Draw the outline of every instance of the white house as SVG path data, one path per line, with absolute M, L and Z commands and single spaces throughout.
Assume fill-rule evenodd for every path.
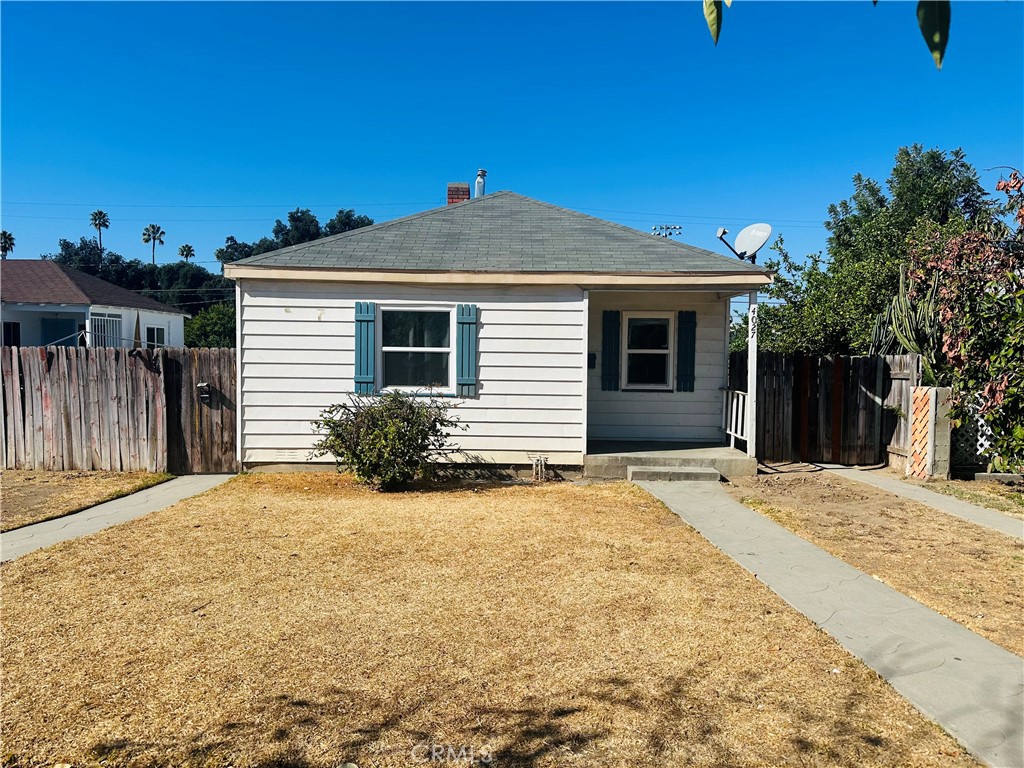
M 750 415 L 725 414 L 731 297 L 755 294 L 772 280 L 766 269 L 515 194 L 502 191 L 468 200 L 468 185 L 450 185 L 448 206 L 237 261 L 224 269 L 237 287 L 239 371 L 239 460 L 246 466 L 305 463 L 316 438 L 310 424 L 324 407 L 346 399 L 346 393 L 433 389 L 456 399 L 458 416 L 469 430 L 454 433 L 454 442 L 472 456 L 502 465 L 527 463 L 540 453 L 552 464 L 579 465 L 597 441 L 669 446 L 726 446 L 726 416 L 746 422 Z
M 184 347 L 184 313 L 177 309 L 77 270 L 48 260 L 3 260 L 0 264 L 0 314 L 2 321 L 4 346 L 88 345 L 98 347 L 167 346 Z

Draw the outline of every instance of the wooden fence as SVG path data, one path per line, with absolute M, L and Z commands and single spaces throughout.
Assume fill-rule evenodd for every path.
M 0 468 L 40 470 L 85 470 L 197 472 L 229 472 L 235 470 L 235 355 L 233 350 L 84 348 L 86 347 L 3 347 L 0 351 L 3 411 L 0 421 Z
M 906 417 L 910 412 L 910 391 L 918 382 L 919 363 L 916 355 L 857 357 L 844 356 L 816 357 L 763 352 L 758 355 L 757 429 L 756 440 L 759 460 L 777 462 L 796 461 L 867 465 L 886 462 L 887 452 L 905 453 L 909 445 L 909 428 Z M 730 389 L 744 390 L 746 386 L 746 352 L 730 355 Z

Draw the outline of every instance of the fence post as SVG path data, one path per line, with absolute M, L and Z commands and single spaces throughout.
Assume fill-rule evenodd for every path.
M 757 458 L 757 415 L 758 411 L 757 402 L 757 345 L 758 331 L 757 327 L 758 309 L 758 291 L 749 291 L 748 326 L 747 371 L 747 422 L 746 426 L 747 444 L 747 456 Z

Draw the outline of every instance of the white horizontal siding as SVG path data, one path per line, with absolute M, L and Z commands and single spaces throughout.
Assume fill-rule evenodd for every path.
M 597 356 L 596 368 L 588 371 L 588 435 L 590 439 L 661 440 L 721 442 L 722 396 L 720 389 L 725 382 L 726 370 L 727 329 L 725 304 L 729 299 L 720 299 L 713 293 L 679 292 L 591 292 L 589 302 L 589 350 Z M 602 314 L 604 310 L 631 311 L 677 311 L 691 310 L 696 312 L 696 373 L 694 392 L 602 391 L 601 384 Z
M 562 461 L 581 462 L 583 454 L 585 365 L 584 346 L 585 317 L 582 291 L 572 287 L 499 288 L 484 286 L 408 286 L 243 280 L 241 287 L 241 352 L 243 459 L 246 463 L 305 461 L 316 439 L 310 423 L 327 405 L 346 401 L 354 386 L 354 302 L 369 301 L 385 304 L 475 303 L 479 308 L 479 398 L 453 400 L 454 414 L 468 429 L 453 432 L 453 443 L 487 460 L 525 462 L 527 453 L 546 453 Z

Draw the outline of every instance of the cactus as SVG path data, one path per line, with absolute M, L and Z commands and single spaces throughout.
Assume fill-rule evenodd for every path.
M 871 350 L 875 354 L 883 354 L 897 346 L 910 353 L 915 353 L 921 356 L 924 383 L 933 386 L 938 384 L 942 358 L 942 332 L 937 313 L 938 273 L 934 274 L 926 291 L 914 301 L 910 299 L 905 266 L 900 271 L 899 289 L 886 311 L 878 316 L 873 332 Z

